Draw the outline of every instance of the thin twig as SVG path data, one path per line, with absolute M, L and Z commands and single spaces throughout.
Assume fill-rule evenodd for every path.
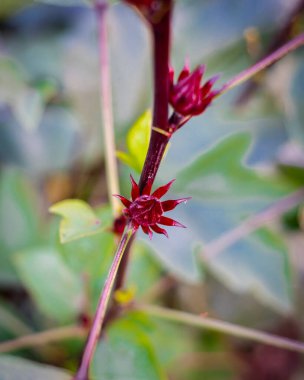
M 68 326 L 57 328 L 20 337 L 6 342 L 0 343 L 0 353 L 10 352 L 15 350 L 29 348 L 48 344 L 60 341 L 67 339 L 80 338 L 84 338 L 87 332 L 87 330 L 83 327 L 75 325 L 71 325 L 73 326 Z
M 299 0 L 290 11 L 289 14 L 285 14 L 285 18 L 280 24 L 280 28 L 274 37 L 272 41 L 264 54 L 259 58 L 261 59 L 267 56 L 284 44 L 289 38 L 297 18 L 304 10 L 304 0 Z M 258 82 L 250 80 L 236 101 L 236 105 L 241 105 L 245 103 L 252 95 L 258 87 Z
M 100 85 L 101 105 L 103 121 L 104 146 L 105 150 L 105 155 L 106 175 L 109 201 L 111 202 L 114 217 L 118 216 L 121 208 L 119 200 L 112 195 L 115 194 L 119 194 L 119 190 L 118 173 L 116 155 L 114 129 L 113 121 L 112 98 L 111 86 L 110 79 L 111 77 L 110 70 L 108 44 L 108 38 L 106 18 L 108 6 L 107 1 L 100 0 L 96 2 L 96 11 L 98 24 L 99 40 L 100 70 Z
M 302 33 L 296 37 L 268 56 L 249 68 L 244 70 L 233 78 L 224 84 L 222 88 L 218 92 L 217 96 L 221 95 L 226 92 L 248 80 L 261 71 L 270 66 L 286 55 L 290 52 L 296 49 L 304 44 L 304 33 Z
M 219 332 L 237 337 L 255 341 L 288 350 L 304 353 L 304 343 L 298 342 L 293 340 L 257 330 L 241 326 L 207 317 L 195 315 L 188 313 L 171 309 L 169 309 L 157 306 L 147 305 L 137 305 L 135 309 L 145 312 L 151 316 L 187 325 Z
M 88 374 L 91 361 L 96 348 L 103 324 L 111 294 L 115 281 L 118 269 L 124 253 L 130 239 L 134 235 L 134 230 L 129 226 L 127 226 L 116 252 L 103 289 L 100 297 L 95 316 L 93 322 L 85 347 L 80 366 L 74 380 L 88 380 Z
M 249 235 L 249 234 L 262 227 L 271 221 L 277 218 L 292 208 L 304 201 L 304 188 L 302 188 L 294 193 L 279 200 L 265 210 L 249 218 L 235 228 L 229 231 L 213 241 L 205 245 L 203 251 L 202 256 L 204 260 L 215 256 L 229 247 L 239 240 Z

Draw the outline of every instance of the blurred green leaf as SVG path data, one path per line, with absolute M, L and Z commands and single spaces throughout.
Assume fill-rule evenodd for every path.
M 0 101 L 9 104 L 19 124 L 27 131 L 33 131 L 39 126 L 44 110 L 44 102 L 40 92 L 28 85 L 25 79 L 24 73 L 20 66 L 14 60 L 7 56 L 2 56 L 0 59 Z
M 96 208 L 97 217 L 102 220 L 105 230 L 97 234 L 89 236 L 63 244 L 57 243 L 57 248 L 66 264 L 72 272 L 76 274 L 78 278 L 82 278 L 86 289 L 90 296 L 90 303 L 89 308 L 92 315 L 95 313 L 97 303 L 112 261 L 115 248 L 115 237 L 111 230 L 113 218 L 111 207 L 108 205 Z M 57 232 L 58 229 L 55 224 L 56 230 Z M 57 240 L 55 239 L 55 245 Z M 54 241 L 50 243 L 54 244 Z
M 101 232 L 101 233 L 70 242 L 59 247 L 60 251 L 65 262 L 72 271 L 77 274 L 78 278 L 83 278 L 90 295 L 90 311 L 94 314 L 97 303 L 109 269 L 113 259 L 113 254 L 115 247 L 115 242 L 114 235 L 109 232 Z
M 301 59 L 298 60 L 296 69 L 291 83 L 290 94 L 289 93 L 290 98 L 286 100 L 286 104 L 287 118 L 288 122 L 286 126 L 290 134 L 290 137 L 303 147 L 304 145 L 304 89 L 303 91 L 304 83 L 304 75 L 303 54 L 298 55 Z M 292 107 L 288 106 L 290 104 L 294 105 Z
M 251 144 L 251 136 L 247 133 L 238 133 L 230 136 L 219 142 L 201 155 L 196 160 L 186 167 L 178 174 L 177 189 L 205 201 L 220 201 L 237 200 L 237 202 L 262 198 L 271 199 L 285 195 L 290 191 L 295 190 L 292 185 L 280 178 L 273 175 L 262 175 L 252 168 L 248 167 L 244 162 L 247 153 Z
M 132 257 L 128 270 L 127 282 L 130 287 L 136 289 L 136 296 L 142 296 L 153 287 L 161 277 L 162 269 L 161 265 L 157 262 L 151 248 L 142 241 L 135 241 L 133 246 Z
M 13 13 L 33 3 L 35 1 L 33 0 L 1 0 L 0 7 L 0 18 L 4 18 L 9 16 Z
M 110 326 L 107 332 L 107 337 L 106 341 L 101 341 L 98 346 L 95 354 L 91 369 L 91 378 L 113 380 L 164 380 L 166 377 L 157 361 L 153 348 L 148 336 L 140 326 L 140 320 L 135 317 L 132 321 L 132 316 L 115 322 Z
M 61 322 L 72 320 L 79 314 L 81 309 L 83 296 L 81 279 L 69 269 L 62 259 L 59 253 L 54 249 L 47 247 L 43 247 L 19 252 L 15 257 L 15 264 L 23 284 L 30 293 L 38 306 L 45 314 Z
M 11 356 L 5 356 L 0 356 L 0 380 L 53 380 L 68 380 L 72 377 L 67 372 L 50 366 L 39 364 L 23 359 Z
M 36 195 L 33 188 L 30 183 L 19 170 L 10 168 L 2 170 L 0 177 L 0 266 L 0 282 L 15 281 L 15 271 L 12 264 L 12 254 L 17 250 L 23 249 L 40 242 L 41 230 L 40 232 Z
M 293 304 L 294 298 L 292 288 L 291 266 L 288 251 L 282 239 L 278 234 L 266 229 L 261 229 L 247 238 L 234 244 L 215 256 L 205 260 L 205 264 L 215 276 L 219 278 L 229 288 L 240 293 L 249 292 L 266 305 L 270 306 L 281 313 L 290 313 L 293 308 Z M 204 247 L 201 252 L 204 253 Z
M 117 153 L 118 158 L 127 165 L 129 166 L 139 173 L 141 172 L 144 162 L 148 148 L 150 135 L 151 122 L 152 118 L 150 109 L 143 113 L 130 129 L 127 135 L 126 144 L 127 142 L 128 153 L 123 152 L 119 151 Z
M 61 221 L 59 229 L 60 239 L 61 243 L 66 243 L 70 241 L 98 233 L 102 231 L 101 222 L 97 216 L 92 208 L 85 202 L 81 200 L 74 199 L 70 199 L 59 202 L 50 207 L 49 212 L 62 216 L 63 218 Z
M 0 340 L 7 340 L 13 337 L 18 337 L 16 336 L 31 334 L 33 330 L 22 320 L 20 315 L 18 315 L 18 310 L 7 303 L 0 301 Z

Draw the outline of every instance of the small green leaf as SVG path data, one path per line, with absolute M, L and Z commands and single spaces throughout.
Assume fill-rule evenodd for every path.
M 99 344 L 96 351 L 91 369 L 91 375 L 93 379 L 118 380 L 162 380 L 166 379 L 165 375 L 161 369 L 156 357 L 151 343 L 148 336 L 144 330 L 139 327 L 140 322 L 138 320 L 134 321 L 129 317 L 113 323 L 107 331 L 107 339 Z
M 0 379 L 3 380 L 54 380 L 70 380 L 71 376 L 67 372 L 54 367 L 49 366 L 36 363 L 23 359 L 15 357 L 9 356 L 0 356 Z
M 175 188 L 203 200 L 209 201 L 230 200 L 244 201 L 261 198 L 271 199 L 285 195 L 290 191 L 294 190 L 294 186 L 283 179 L 272 174 L 262 175 L 256 170 L 248 166 L 244 163 L 246 155 L 251 145 L 251 135 L 247 133 L 239 133 L 228 137 L 218 143 L 200 156 L 178 174 L 178 179 Z
M 45 314 L 61 322 L 72 320 L 78 315 L 81 309 L 83 296 L 81 278 L 71 271 L 64 262 L 58 252 L 54 249 L 47 247 L 42 247 L 34 249 L 20 252 L 15 256 L 15 264 L 24 285 L 30 293 L 38 306 Z
M 66 243 L 73 240 L 98 233 L 102 231 L 101 222 L 90 205 L 85 202 L 81 200 L 74 199 L 70 199 L 59 202 L 50 207 L 49 211 L 52 213 L 57 214 L 63 217 L 61 221 L 59 230 L 60 238 L 61 243 Z
M 121 151 L 117 152 L 118 158 L 127 165 L 131 167 L 139 173 L 141 172 L 144 162 L 148 148 L 150 133 L 151 122 L 152 118 L 150 109 L 143 113 L 139 118 L 134 124 L 129 131 L 127 135 L 127 143 L 128 153 L 122 152 Z

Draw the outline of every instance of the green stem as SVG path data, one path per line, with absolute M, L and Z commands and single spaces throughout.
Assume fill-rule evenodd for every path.
M 281 337 L 249 328 L 236 325 L 231 323 L 202 316 L 193 315 L 188 313 L 165 308 L 157 306 L 146 305 L 142 306 L 140 305 L 135 308 L 154 317 L 196 327 L 215 331 L 245 339 L 251 340 L 288 350 L 304 353 L 304 343 L 294 341 L 290 339 Z
M 84 338 L 87 331 L 85 328 L 75 325 L 70 326 L 66 326 L 52 329 L 46 331 L 38 332 L 23 336 L 6 342 L 0 343 L 0 353 L 10 352 L 22 349 L 35 347 L 52 343 L 68 339 L 80 338 Z
M 128 225 L 122 237 L 116 252 L 110 269 L 103 289 L 100 298 L 95 316 L 92 325 L 85 347 L 80 366 L 74 380 L 88 380 L 89 369 L 91 361 L 97 345 L 101 331 L 104 321 L 107 308 L 110 298 L 111 294 L 116 278 L 117 272 L 122 259 L 126 248 L 130 239 L 134 235 L 134 230 Z

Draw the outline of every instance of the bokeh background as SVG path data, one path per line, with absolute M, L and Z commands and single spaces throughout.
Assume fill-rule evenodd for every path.
M 138 300 L 156 302 L 193 313 L 204 313 L 223 320 L 300 340 L 303 323 L 304 242 L 301 203 L 253 233 L 246 233 L 220 251 L 215 251 L 219 238 L 236 228 L 248 218 L 276 205 L 284 197 L 291 197 L 304 184 L 304 77 L 303 50 L 298 49 L 250 82 L 218 98 L 204 114 L 192 120 L 174 136 L 157 178 L 158 185 L 177 178 L 169 197 L 192 196 L 192 201 L 173 212 L 172 216 L 187 226 L 185 230 L 169 229 L 169 240 L 155 235 L 151 241 L 141 234 L 134 247 L 127 282 Z M 0 340 L 5 341 L 26 334 L 87 321 L 92 314 L 113 255 L 116 240 L 110 230 L 62 245 L 58 236 L 59 219 L 47 211 L 52 204 L 67 198 L 78 198 L 88 202 L 106 224 L 111 225 L 104 166 L 104 151 L 99 90 L 99 68 L 96 18 L 90 4 L 75 0 L 2 0 L 0 6 Z M 197 380 L 234 379 L 276 380 L 301 379 L 304 374 L 301 358 L 298 354 L 255 343 L 233 339 L 216 332 L 200 331 L 132 313 L 111 325 L 107 343 L 100 343 L 92 369 L 93 378 L 106 380 L 147 379 Z M 207 65 L 206 77 L 219 73 L 218 86 L 303 30 L 303 2 L 292 0 L 178 0 L 175 5 L 171 63 L 178 73 L 188 57 L 192 67 L 203 63 Z M 141 157 L 146 147 L 126 143 L 128 136 L 139 128 L 136 122 L 152 105 L 151 40 L 145 24 L 131 8 L 120 2 L 112 2 L 108 19 L 115 130 L 117 150 Z M 81 352 L 84 339 L 71 339 L 37 348 L 18 350 L 0 357 L 0 373 L 8 373 L 12 380 L 29 370 L 29 378 L 63 378 L 67 376 L 36 363 L 44 363 L 75 371 Z M 130 189 L 129 174 L 140 177 L 135 169 L 119 162 L 121 193 L 128 197 Z M 31 359 L 31 364 L 18 358 Z

